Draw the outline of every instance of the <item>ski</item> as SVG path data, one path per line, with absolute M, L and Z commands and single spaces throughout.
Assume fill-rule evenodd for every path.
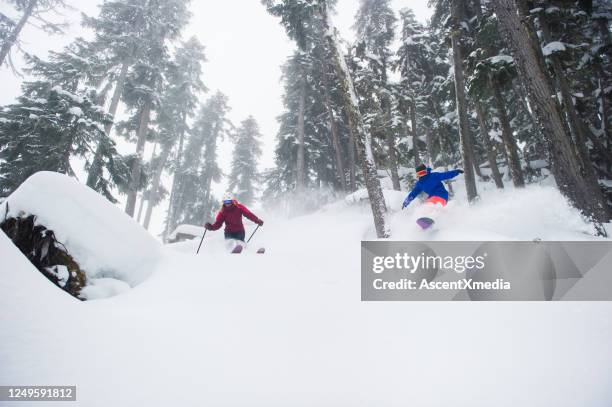
M 257 251 L 257 254 L 264 254 L 265 252 L 265 248 L 261 247 L 263 248 L 259 248 Z
M 243 248 L 243 246 L 241 245 L 236 245 L 232 251 L 230 252 L 233 254 L 240 254 L 242 252 Z

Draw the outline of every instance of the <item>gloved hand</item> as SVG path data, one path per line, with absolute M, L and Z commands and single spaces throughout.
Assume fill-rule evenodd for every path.
M 211 230 L 212 230 L 212 224 L 207 222 L 204 226 L 206 228 L 204 229 Z
M 406 198 L 403 203 L 402 208 L 402 210 L 408 206 L 410 204 L 411 200 L 410 200 L 407 198 Z
M 464 172 L 464 170 L 460 169 L 456 169 L 456 170 L 459 174 L 463 174 Z
M 258 220 L 260 221 L 256 223 L 260 226 L 263 226 L 264 223 L 263 220 Z

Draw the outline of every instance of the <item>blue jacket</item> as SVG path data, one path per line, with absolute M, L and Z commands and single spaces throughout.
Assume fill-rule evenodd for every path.
M 448 193 L 442 182 L 442 181 L 453 178 L 461 173 L 457 170 L 453 170 L 439 173 L 435 172 L 431 172 L 431 168 L 427 168 L 427 174 L 419 179 L 412 190 L 405 199 L 403 207 L 407 206 L 410 202 L 416 198 L 421 192 L 425 192 L 429 197 L 434 196 L 438 196 L 448 201 Z

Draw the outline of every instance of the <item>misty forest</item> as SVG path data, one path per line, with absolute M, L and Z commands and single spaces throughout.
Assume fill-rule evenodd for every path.
M 278 112 L 274 167 L 261 169 L 262 135 L 255 116 L 233 123 L 228 117 L 232 102 L 222 91 L 210 91 L 206 85 L 206 38 L 183 38 L 183 29 L 191 19 L 189 0 L 104 0 L 97 15 L 83 15 L 81 25 L 90 34 L 46 55 L 33 55 L 19 39 L 23 29 L 43 30 L 50 35 L 63 35 L 65 27 L 48 16 L 78 4 L 72 0 L 3 0 L 14 9 L 13 18 L 0 13 L 0 64 L 22 82 L 22 94 L 11 104 L 0 107 L 0 197 L 6 197 L 37 171 L 54 171 L 75 177 L 110 200 L 148 229 L 155 213 L 164 217 L 164 238 L 180 224 L 201 225 L 215 215 L 221 198 L 212 187 L 223 180 L 238 201 L 280 209 L 288 214 L 308 212 L 352 194 L 368 202 L 377 237 L 392 237 L 384 195 L 386 190 L 407 191 L 415 182 L 414 166 L 465 170 L 464 180 L 450 185 L 451 191 L 465 188 L 467 201 L 478 202 L 482 185 L 518 189 L 552 178 L 561 192 L 594 226 L 595 234 L 605 236 L 612 196 L 612 86 L 611 1 L 447 0 L 428 0 L 433 13 L 427 24 L 418 20 L 410 8 L 396 13 L 388 0 L 360 0 L 353 27 L 356 40 L 348 43 L 334 26 L 335 0 L 261 0 L 261 6 L 281 25 L 296 47 L 282 67 L 283 110 Z M 224 140 L 234 143 L 232 167 L 220 168 L 217 147 Z M 20 72 L 11 61 L 14 55 L 21 54 L 28 65 Z M 131 153 L 121 153 L 118 144 L 129 144 Z

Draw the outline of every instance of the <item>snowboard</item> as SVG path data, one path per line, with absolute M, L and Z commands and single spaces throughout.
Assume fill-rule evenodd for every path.
M 421 217 L 416 220 L 416 223 L 424 230 L 428 229 L 430 227 L 434 224 L 434 220 L 430 218 L 426 217 Z

